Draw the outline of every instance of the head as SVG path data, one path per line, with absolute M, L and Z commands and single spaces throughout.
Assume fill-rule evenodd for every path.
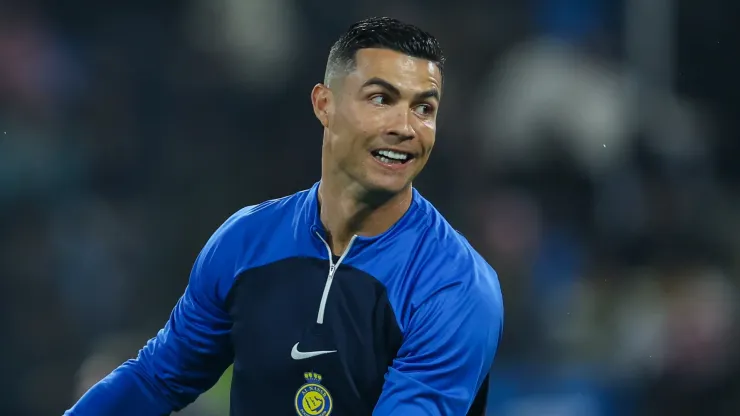
M 409 189 L 413 180 L 425 166 L 435 143 L 436 124 L 442 89 L 443 54 L 436 38 L 412 25 L 388 18 L 373 18 L 353 24 L 332 47 L 329 55 L 324 83 L 316 85 L 312 92 L 312 101 L 315 114 L 324 128 L 322 163 L 322 180 L 332 180 L 366 193 L 393 195 Z

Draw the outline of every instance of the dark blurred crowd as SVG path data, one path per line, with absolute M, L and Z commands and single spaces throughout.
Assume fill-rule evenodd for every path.
M 478 249 L 499 272 L 506 305 L 506 331 L 492 375 L 489 412 L 496 416 L 740 415 L 738 298 L 740 231 L 739 167 L 740 99 L 737 17 L 740 3 L 723 0 L 632 1 L 609 0 L 389 1 L 360 2 L 279 0 L 45 1 L 0 2 L 0 334 L 0 415 L 59 415 L 90 385 L 130 356 L 162 325 L 186 284 L 191 264 L 206 239 L 224 219 L 241 207 L 310 187 L 319 177 L 321 130 L 310 109 L 309 90 L 322 79 L 329 46 L 351 22 L 373 15 L 389 15 L 421 25 L 439 38 L 449 57 L 435 153 L 416 186 Z M 228 407 L 228 373 L 224 381 L 185 412 L 198 416 L 226 416 Z

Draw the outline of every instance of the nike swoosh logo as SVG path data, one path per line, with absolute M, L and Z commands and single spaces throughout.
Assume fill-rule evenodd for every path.
M 296 343 L 293 347 L 291 351 L 291 355 L 292 359 L 297 360 L 301 360 L 311 358 L 317 356 L 338 352 L 336 350 L 328 351 L 318 351 L 302 352 L 298 350 L 299 343 Z

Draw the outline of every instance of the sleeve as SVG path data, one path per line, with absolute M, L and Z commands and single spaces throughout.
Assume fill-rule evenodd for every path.
M 382 393 L 374 411 L 373 416 L 459 416 L 466 415 L 490 371 L 503 329 L 503 304 L 497 283 L 494 291 L 483 291 L 466 289 L 461 285 L 451 287 L 439 292 L 420 305 L 410 318 L 399 353 L 387 373 Z
M 229 271 L 233 271 L 234 263 L 230 258 L 228 241 L 224 235 L 227 222 L 211 238 L 198 256 L 192 269 L 188 285 L 173 310 L 163 329 L 141 349 L 136 359 L 127 361 L 94 386 L 67 412 L 64 416 L 163 416 L 183 408 L 192 402 L 201 394 L 214 385 L 233 360 L 233 353 L 229 337 L 232 324 L 225 305 L 225 298 L 231 281 Z

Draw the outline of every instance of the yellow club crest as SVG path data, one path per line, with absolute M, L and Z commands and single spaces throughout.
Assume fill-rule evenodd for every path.
M 321 385 L 322 379 L 322 375 L 312 372 L 304 373 L 306 384 L 302 385 L 298 390 L 295 397 L 295 407 L 296 411 L 299 416 L 328 416 L 332 413 L 333 405 L 331 395 L 325 387 Z

